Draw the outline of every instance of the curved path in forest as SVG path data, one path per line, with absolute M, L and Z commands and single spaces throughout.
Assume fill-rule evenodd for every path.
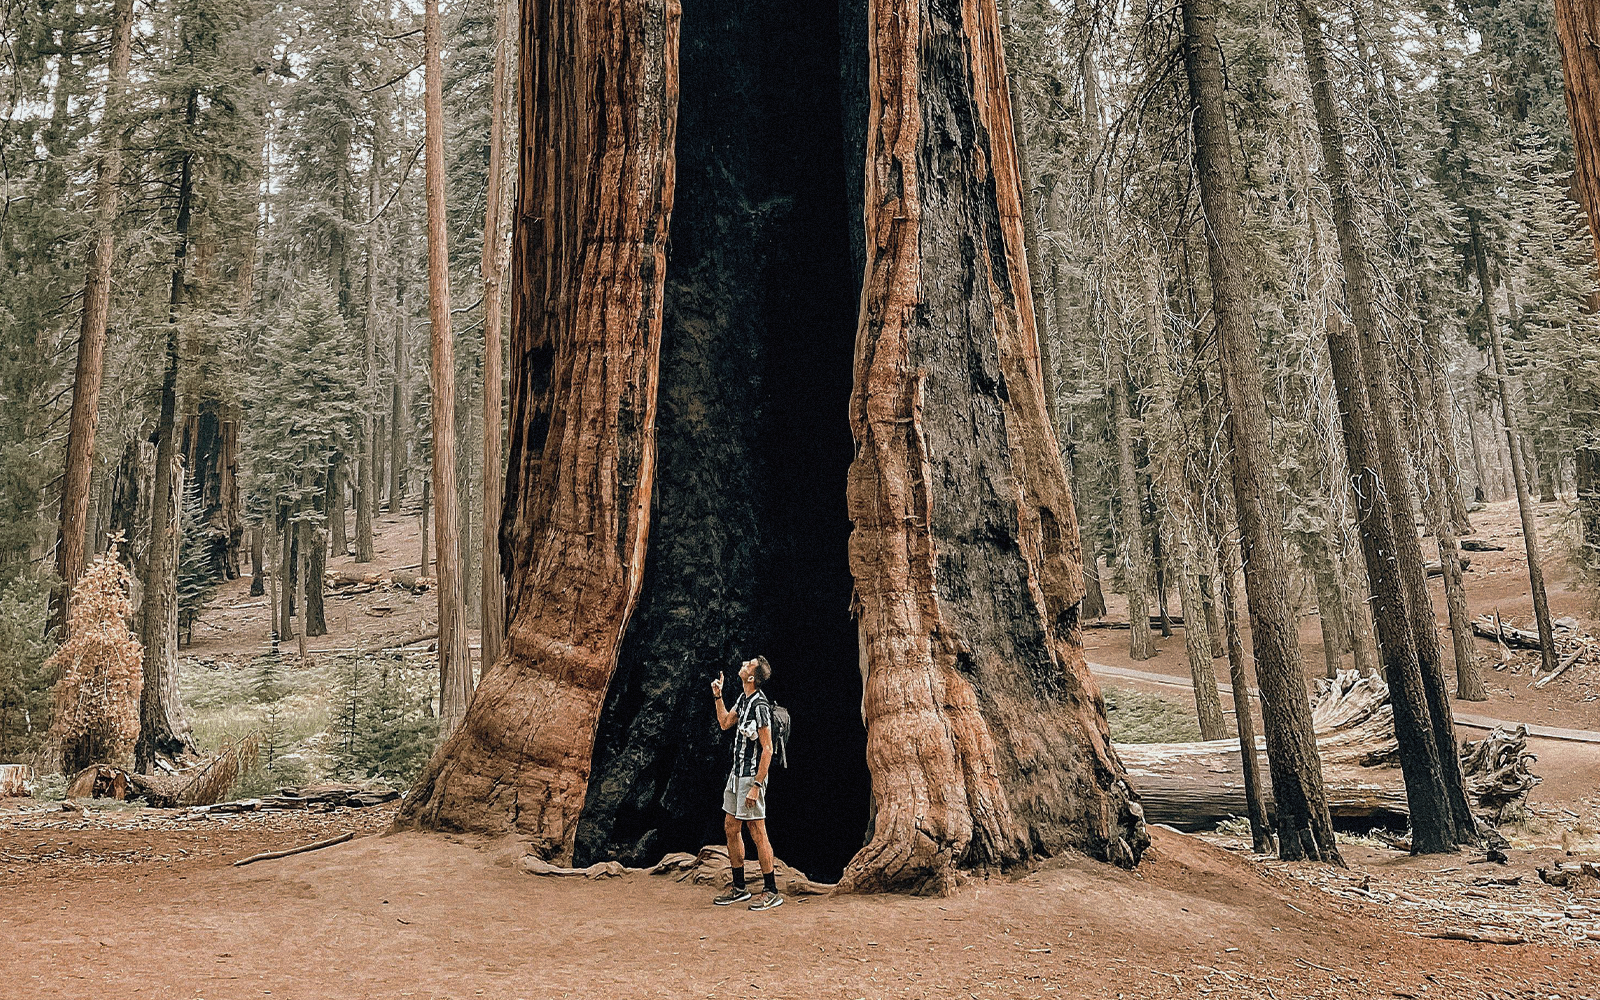
M 1530 736 L 1584 743 L 1600 744 L 1600 732 L 1587 730 L 1552 727 L 1501 719 L 1456 711 L 1453 717 L 1457 725 L 1478 729 L 1491 730 L 1498 726 L 1524 725 Z M 1187 678 L 1087 661 L 1090 671 L 1098 677 L 1123 679 L 1177 688 L 1187 691 L 1192 690 L 1191 682 Z M 1230 684 L 1218 682 L 1219 691 L 1231 696 L 1232 688 Z M 1259 697 L 1259 692 L 1252 688 L 1252 695 Z

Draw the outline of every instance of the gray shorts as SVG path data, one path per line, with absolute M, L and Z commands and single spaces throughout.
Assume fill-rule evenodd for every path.
M 731 772 L 724 790 L 723 807 L 725 813 L 741 821 L 762 820 L 766 819 L 765 784 L 757 789 L 757 800 L 753 807 L 749 803 L 747 797 L 756 778 L 752 777 L 735 777 Z

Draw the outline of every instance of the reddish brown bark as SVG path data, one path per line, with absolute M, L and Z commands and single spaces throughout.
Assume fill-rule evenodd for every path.
M 547 858 L 570 859 L 590 766 L 596 720 L 641 583 L 653 482 L 656 385 L 666 241 L 674 188 L 672 152 L 677 101 L 677 4 L 631 0 L 533 1 L 524 12 L 521 41 L 524 136 L 513 254 L 512 395 L 509 548 L 512 554 L 513 614 L 499 667 L 486 676 L 461 724 L 433 758 L 396 822 L 403 826 L 521 833 Z
M 436 591 L 438 606 L 439 641 L 440 715 L 447 733 L 461 720 L 472 693 L 473 681 L 466 631 L 457 476 L 455 413 L 455 382 L 447 244 L 443 138 L 441 35 L 437 0 L 426 0 L 424 28 L 425 64 L 425 165 L 428 232 L 429 307 L 431 356 L 432 488 L 435 509 Z
M 1566 101 L 1573 138 L 1574 188 L 1587 213 L 1596 256 L 1600 261 L 1600 7 L 1585 0 L 1554 0 L 1555 21 L 1561 51 Z
M 119 204 L 117 182 L 121 167 L 120 117 L 131 58 L 133 0 L 118 0 L 114 9 L 105 106 L 102 121 L 102 153 L 96 169 L 95 237 L 89 248 L 61 501 L 57 556 L 58 584 L 52 595 L 48 629 L 64 629 L 71 589 L 86 568 L 86 528 L 109 307 L 114 233 Z
M 484 237 L 481 265 L 484 288 L 483 492 L 481 578 L 481 661 L 485 672 L 498 658 L 504 641 L 505 619 L 505 588 L 499 548 L 499 534 L 503 501 L 502 446 L 502 282 L 506 252 L 503 239 L 507 222 L 503 193 L 504 125 L 507 106 L 508 49 L 510 44 L 509 0 L 496 0 L 495 48 Z
M 865 194 L 867 263 L 850 420 L 858 445 L 847 488 L 851 521 L 850 559 L 857 590 L 875 818 L 871 841 L 846 867 L 841 889 L 943 891 L 959 865 L 999 868 L 1071 847 L 1131 866 L 1147 844 L 1141 812 L 1111 747 L 1097 688 L 1086 671 L 1076 610 L 1083 593 L 1075 514 L 1045 405 L 1023 244 L 1020 191 L 996 13 L 992 0 L 925 6 L 913 12 L 893 0 L 868 3 L 869 88 Z M 973 460 L 986 464 L 985 480 L 962 467 Z

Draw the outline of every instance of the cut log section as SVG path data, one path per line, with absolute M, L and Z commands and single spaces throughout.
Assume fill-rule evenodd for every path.
M 1341 671 L 1336 679 L 1319 680 L 1313 715 L 1330 808 L 1335 820 L 1376 825 L 1405 822 L 1408 812 L 1386 683 L 1376 677 L 1361 677 L 1354 671 Z M 1118 744 L 1117 750 L 1140 797 L 1148 821 L 1187 830 L 1204 829 L 1246 812 L 1239 743 L 1233 739 L 1207 742 L 1155 744 Z M 1461 755 L 1474 811 L 1492 826 L 1516 813 L 1540 779 L 1527 769 L 1535 757 L 1526 751 L 1527 731 L 1519 726 L 1516 731 L 1498 729 L 1483 740 L 1467 743 Z M 1268 810 L 1273 810 L 1270 789 L 1265 789 Z
M 101 764 L 90 766 L 77 773 L 69 783 L 65 796 L 69 799 L 90 798 L 112 798 L 120 801 L 127 797 L 129 782 L 128 774 L 121 769 L 110 765 Z

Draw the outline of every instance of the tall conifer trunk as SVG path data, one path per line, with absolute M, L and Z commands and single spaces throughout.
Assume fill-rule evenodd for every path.
M 466 630 L 459 505 L 457 484 L 456 395 L 447 245 L 441 57 L 442 37 L 437 0 L 426 0 L 424 24 L 425 72 L 425 166 L 428 236 L 429 305 L 431 356 L 432 487 L 435 516 L 436 581 L 439 633 L 440 716 L 447 733 L 460 722 L 472 693 L 473 679 Z
M 142 774 L 153 771 L 156 757 L 174 757 L 193 749 L 178 693 L 177 628 L 178 498 L 182 483 L 176 452 L 176 421 L 179 356 L 179 324 L 185 304 L 189 242 L 194 190 L 194 154 L 187 150 L 180 160 L 176 191 L 177 197 L 166 343 L 159 407 L 154 438 L 156 467 L 152 492 L 150 542 L 142 576 L 143 594 L 140 639 L 145 651 L 143 663 L 144 681 L 140 705 L 140 734 L 135 746 L 135 766 Z M 184 108 L 185 126 L 193 130 L 199 111 L 199 92 L 190 90 Z
M 502 284 L 506 251 L 504 235 L 511 201 L 503 196 L 506 109 L 510 101 L 508 78 L 510 31 L 509 0 L 496 0 L 492 105 L 490 118 L 489 159 L 481 272 L 484 285 L 483 453 L 482 472 L 483 479 L 480 643 L 482 667 L 485 672 L 498 660 L 504 640 L 505 622 L 505 586 L 499 546 L 503 501 L 502 412 Z
M 1212 305 L 1218 331 L 1223 394 L 1231 430 L 1230 462 L 1256 663 L 1277 814 L 1280 856 L 1340 861 L 1326 798 L 1288 590 L 1282 545 L 1268 503 L 1270 470 L 1266 434 L 1267 419 L 1251 288 L 1246 275 L 1249 259 L 1237 166 L 1233 161 L 1220 51 L 1216 35 L 1217 10 L 1213 0 L 1183 0 L 1184 58 L 1189 85 L 1197 171 L 1205 218 Z
M 1507 440 L 1514 486 L 1520 513 L 1532 600 L 1541 646 L 1541 667 L 1546 672 L 1554 671 L 1557 664 L 1553 636 L 1553 628 L 1545 590 L 1533 504 L 1530 496 L 1523 452 L 1517 440 L 1513 401 L 1499 320 L 1493 308 L 1492 287 L 1484 238 L 1475 213 L 1469 211 L 1469 232 L 1486 324 L 1490 332 L 1491 358 Z
M 369 221 L 366 240 L 365 279 L 365 306 L 362 317 L 362 368 L 364 387 L 357 473 L 355 562 L 368 563 L 375 559 L 374 519 L 381 479 L 379 441 L 381 424 L 378 417 L 377 346 L 380 335 L 378 277 L 383 151 L 381 127 L 374 129 L 370 154 L 367 206 Z
M 1150 547 L 1147 540 L 1142 515 L 1143 503 L 1138 481 L 1133 438 L 1133 418 L 1130 411 L 1125 352 L 1118 345 L 1107 345 L 1107 390 L 1112 402 L 1112 422 L 1117 451 L 1118 517 L 1130 631 L 1129 654 L 1133 660 L 1147 660 L 1157 655 L 1150 629 L 1149 597 L 1150 589 Z
M 58 632 L 66 626 L 69 594 L 86 567 L 87 521 L 111 287 L 111 269 L 119 204 L 117 183 L 122 161 L 121 117 L 131 58 L 133 10 L 131 0 L 117 0 L 113 10 L 105 105 L 102 112 L 99 159 L 96 165 L 94 237 L 89 247 L 68 436 L 66 464 L 62 486 L 56 562 L 59 580 L 52 594 L 48 629 Z
M 1142 275 L 1144 318 L 1152 349 L 1151 399 L 1146 416 L 1147 438 L 1158 506 L 1175 557 L 1170 562 L 1178 577 L 1184 636 L 1202 741 L 1227 738 L 1218 686 L 1211 662 L 1213 652 L 1199 585 L 1201 566 L 1195 534 L 1197 499 L 1190 494 L 1183 466 L 1187 450 L 1177 406 L 1177 394 L 1162 309 L 1160 281 L 1153 264 L 1147 264 Z
M 1573 190 L 1586 212 L 1597 261 L 1600 261 L 1600 9 L 1591 0 L 1554 0 L 1555 24 L 1561 51 L 1565 97 L 1573 143 Z M 1579 440 L 1576 449 L 1576 487 L 1583 540 L 1593 554 L 1600 550 L 1600 441 L 1591 436 Z M 1600 295 L 1591 295 L 1590 310 L 1600 310 Z
M 1305 0 L 1296 4 L 1329 188 L 1348 305 L 1355 335 L 1333 316 L 1327 325 L 1329 350 L 1344 429 L 1346 453 L 1359 515 L 1381 653 L 1390 690 L 1413 830 L 1412 849 L 1417 853 L 1448 851 L 1475 834 L 1460 769 L 1448 696 L 1444 691 L 1436 622 L 1426 585 L 1420 548 L 1411 512 L 1411 492 L 1399 445 L 1387 365 L 1379 333 L 1370 263 L 1356 223 L 1353 192 L 1345 158 L 1343 129 L 1334 100 L 1320 18 Z

